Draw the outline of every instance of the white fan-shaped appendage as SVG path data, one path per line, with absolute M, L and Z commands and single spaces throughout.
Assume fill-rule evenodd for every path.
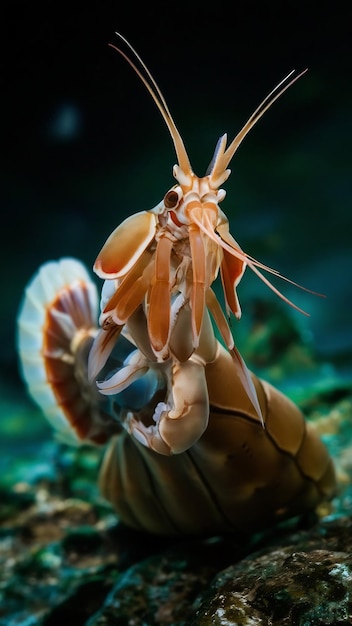
M 102 409 L 102 399 L 96 388 L 95 383 L 88 383 L 87 374 L 87 363 L 90 346 L 97 331 L 96 324 L 98 313 L 98 297 L 96 288 L 83 264 L 72 258 L 64 258 L 58 261 L 49 262 L 41 266 L 26 288 L 18 319 L 18 328 L 17 341 L 22 376 L 34 401 L 39 405 L 48 420 L 55 429 L 60 439 L 72 444 L 84 442 L 105 443 L 112 429 L 111 419 Z

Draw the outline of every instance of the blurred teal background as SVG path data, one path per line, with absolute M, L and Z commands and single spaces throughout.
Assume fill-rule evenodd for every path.
M 185 142 L 195 172 L 203 175 L 211 158 L 218 136 L 227 132 L 231 140 L 266 94 L 292 69 L 310 69 L 266 114 L 245 140 L 232 162 L 232 175 L 226 184 L 227 196 L 221 207 L 230 219 L 232 234 L 247 252 L 312 290 L 327 294 L 323 300 L 282 283 L 282 291 L 312 315 L 308 318 L 290 311 L 302 333 L 309 337 L 322 359 L 338 361 L 348 368 L 352 351 L 351 298 L 352 255 L 351 250 L 351 26 L 343 3 L 200 3 L 128 4 L 100 2 L 85 8 L 63 2 L 51 13 L 36 5 L 13 3 L 3 9 L 2 97 L 1 238 L 1 265 L 0 344 L 1 390 L 4 399 L 21 395 L 14 344 L 16 315 L 25 285 L 41 263 L 67 255 L 78 257 L 90 267 L 107 236 L 129 214 L 155 206 L 173 183 L 172 172 L 175 156 L 167 129 L 145 89 L 123 59 L 107 46 L 118 29 L 130 40 L 150 68 L 164 94 Z M 241 343 L 246 330 L 246 312 L 253 298 L 277 299 L 248 270 L 239 289 L 244 321 L 233 328 Z

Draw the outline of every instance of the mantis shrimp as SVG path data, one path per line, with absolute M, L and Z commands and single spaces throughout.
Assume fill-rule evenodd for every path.
M 333 497 L 336 488 L 333 464 L 322 441 L 291 400 L 249 371 L 233 340 L 228 321 L 231 314 L 240 319 L 241 310 L 236 290 L 247 266 L 281 298 L 297 309 L 266 277 L 266 272 L 288 280 L 245 252 L 231 235 L 228 219 L 219 206 L 225 196 L 223 186 L 230 173 L 229 165 L 242 140 L 267 110 L 302 74 L 291 73 L 270 92 L 229 145 L 226 134 L 220 137 L 205 176 L 199 177 L 193 172 L 185 146 L 164 97 L 145 63 L 125 38 L 116 33 L 127 51 L 112 45 L 132 67 L 152 97 L 165 122 L 173 142 L 177 159 L 173 172 L 176 182 L 154 208 L 131 215 L 111 233 L 97 256 L 93 270 L 104 281 L 99 304 L 96 287 L 85 268 L 73 257 L 44 264 L 28 285 L 18 318 L 18 347 L 23 377 L 31 394 L 62 439 L 74 443 L 91 443 L 105 447 L 100 473 L 101 491 L 115 508 L 121 521 L 134 528 L 160 534 L 204 534 L 256 530 L 315 509 L 319 502 Z M 219 275 L 224 293 L 225 313 L 212 287 Z M 214 325 L 222 340 L 215 338 Z

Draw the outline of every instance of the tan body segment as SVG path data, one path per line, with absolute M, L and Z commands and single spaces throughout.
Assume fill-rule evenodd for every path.
M 326 448 L 312 428 L 308 425 L 299 409 L 284 395 L 267 383 L 253 376 L 265 423 L 263 428 L 242 386 L 230 356 L 221 346 L 216 360 L 206 368 L 210 405 L 210 415 L 207 429 L 198 442 L 187 451 L 170 457 L 163 456 L 140 444 L 124 432 L 111 440 L 103 461 L 100 477 L 100 484 L 103 495 L 113 504 L 121 521 L 137 529 L 159 534 L 208 534 L 239 531 L 248 532 L 263 529 L 282 520 L 314 510 L 321 500 L 332 498 L 335 491 L 335 477 L 333 465 Z

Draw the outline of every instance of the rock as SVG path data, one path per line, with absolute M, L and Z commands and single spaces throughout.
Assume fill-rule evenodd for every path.
M 307 626 L 348 625 L 352 623 L 352 522 L 348 517 L 328 522 L 322 522 L 311 529 L 257 537 L 257 545 L 268 543 L 263 549 L 252 552 L 250 543 L 240 545 L 228 537 L 210 541 L 197 541 L 176 545 L 132 566 L 119 578 L 100 611 L 89 619 L 86 626 L 106 626 L 120 623 L 129 626 L 254 626 L 288 626 L 294 624 Z
M 288 626 L 294 624 L 305 626 L 330 625 L 339 626 L 352 624 L 352 556 L 351 519 L 345 518 L 337 522 L 322 524 L 317 528 L 309 532 L 296 535 L 293 542 L 276 549 L 267 549 L 251 556 L 236 564 L 231 566 L 216 576 L 202 601 L 191 626 L 223 626 L 227 625 L 250 626 L 256 625 L 269 626 Z
M 73 623 L 77 626 L 251 626 L 346 626 L 352 624 L 351 600 L 352 592 L 352 522 L 349 516 L 352 509 L 351 416 L 352 412 L 351 385 L 331 369 L 323 379 L 321 368 L 317 367 L 313 379 L 289 377 L 290 387 L 307 416 L 320 432 L 334 459 L 337 470 L 340 490 L 331 507 L 320 511 L 321 516 L 309 529 L 296 519 L 264 534 L 248 537 L 227 536 L 208 539 L 166 540 L 123 529 L 99 494 L 96 483 L 101 453 L 91 448 L 72 449 L 48 439 L 46 432 L 40 439 L 35 422 L 42 418 L 36 413 L 9 402 L 3 409 L 0 433 L 5 446 L 1 460 L 0 485 L 0 626 L 53 626 Z M 22 446 L 19 430 L 24 444 L 26 424 L 28 429 L 26 445 Z
M 116 623 L 136 625 L 172 624 L 185 625 L 189 624 L 194 615 L 202 593 L 208 586 L 215 574 L 235 558 L 234 554 L 244 553 L 231 538 L 225 541 L 221 539 L 205 541 L 196 540 L 179 543 L 130 567 L 121 576 L 109 595 L 102 609 L 87 622 L 87 626 L 103 626 Z

